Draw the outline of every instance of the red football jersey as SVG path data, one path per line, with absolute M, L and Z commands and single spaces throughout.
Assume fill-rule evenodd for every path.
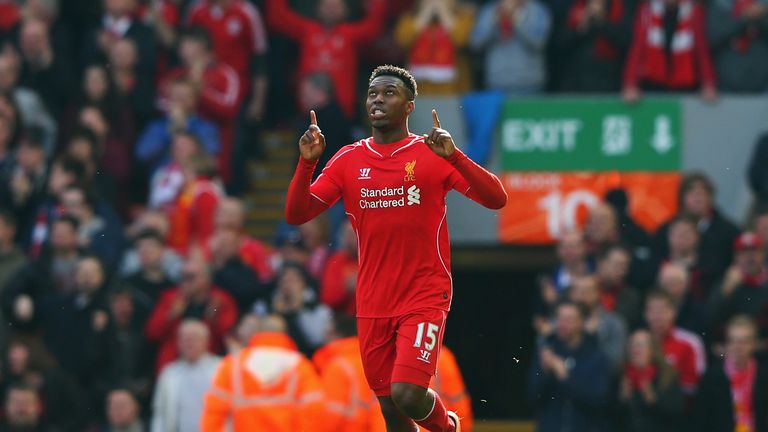
M 452 165 L 432 152 L 424 143 L 423 137 L 411 134 L 406 139 L 390 144 L 376 144 L 369 138 L 344 147 L 332 158 L 310 189 L 312 196 L 329 205 L 343 197 L 346 212 L 358 236 L 360 268 L 357 289 L 357 316 L 369 318 L 395 317 L 423 308 L 449 310 L 452 296 L 452 279 L 450 271 L 450 253 L 445 196 L 452 189 L 467 194 L 469 185 Z

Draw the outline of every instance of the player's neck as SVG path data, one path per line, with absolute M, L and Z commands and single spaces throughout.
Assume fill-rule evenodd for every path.
M 385 130 L 374 128 L 372 133 L 374 140 L 375 144 L 389 144 L 401 141 L 410 135 L 410 133 L 407 124 L 402 127 L 389 130 Z

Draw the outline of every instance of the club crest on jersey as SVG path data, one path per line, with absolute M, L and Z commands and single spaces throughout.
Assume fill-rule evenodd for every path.
M 405 183 L 406 182 L 411 182 L 415 181 L 415 173 L 414 175 L 415 170 L 416 160 L 412 160 L 414 161 L 407 162 L 405 165 L 405 170 L 406 174 L 404 178 Z
M 371 179 L 370 175 L 371 169 L 372 168 L 360 168 L 359 173 L 360 171 L 360 177 L 359 175 L 358 180 L 364 180 Z

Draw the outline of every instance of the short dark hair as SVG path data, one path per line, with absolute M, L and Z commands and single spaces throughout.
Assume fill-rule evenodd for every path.
M 559 301 L 557 305 L 556 310 L 558 310 L 563 307 L 574 307 L 578 311 L 579 315 L 582 320 L 587 320 L 590 315 L 588 308 L 584 305 L 580 303 L 575 302 L 569 299 L 564 299 Z
M 95 212 L 98 204 L 98 198 L 92 189 L 86 187 L 81 184 L 76 183 L 66 187 L 63 191 L 80 191 L 83 196 L 83 204 L 85 205 Z
M 681 224 L 686 224 L 691 225 L 698 234 L 697 225 L 698 227 L 698 221 L 694 216 L 687 213 L 680 213 L 672 219 L 669 223 L 669 229 L 674 225 Z
M 161 244 L 161 245 L 165 245 L 165 240 L 160 232 L 154 229 L 149 228 L 140 231 L 135 237 L 133 241 L 134 245 L 137 245 L 140 241 L 147 240 L 152 240 L 157 242 Z
M 619 243 L 615 244 L 612 244 L 599 249 L 596 255 L 596 261 L 602 261 L 608 258 L 613 252 L 618 251 L 623 253 L 627 255 L 631 260 L 632 254 L 630 250 L 626 245 Z
M 191 39 L 201 43 L 205 46 L 206 50 L 211 51 L 213 48 L 213 43 L 212 38 L 208 30 L 201 26 L 193 26 L 182 30 L 179 40 L 187 39 Z
M 382 65 L 374 69 L 369 79 L 369 84 L 376 78 L 380 76 L 390 76 L 398 78 L 402 81 L 407 89 L 411 92 L 412 96 L 411 101 L 418 95 L 418 89 L 416 81 L 410 72 L 403 68 L 392 65 Z
M 683 198 L 695 185 L 700 184 L 704 187 L 711 196 L 715 196 L 715 187 L 710 178 L 704 173 L 699 171 L 695 171 L 685 175 L 680 183 L 679 196 L 680 202 L 682 203 Z
M 97 158 L 99 153 L 98 149 L 99 145 L 97 136 L 91 129 L 84 127 L 79 127 L 69 138 L 67 141 L 68 148 L 72 141 L 78 140 L 82 140 L 86 141 L 89 145 L 91 149 L 91 153 L 93 158 Z
M 45 130 L 39 126 L 34 125 L 26 128 L 22 131 L 21 135 L 21 139 L 20 143 L 31 147 L 42 148 L 44 147 L 44 143 L 46 136 Z
M 58 165 L 62 170 L 69 174 L 72 174 L 75 178 L 74 183 L 82 183 L 86 176 L 86 168 L 85 164 L 81 161 L 69 155 L 64 154 L 58 158 L 54 161 L 54 165 Z
M 662 290 L 653 290 L 647 294 L 646 300 L 646 304 L 655 299 L 657 300 L 661 300 L 667 303 L 667 305 L 673 309 L 675 309 L 675 302 L 671 294 L 666 291 Z
M 56 218 L 53 222 L 53 224 L 62 223 L 69 224 L 75 232 L 79 230 L 80 223 L 79 222 L 74 216 L 66 214 L 64 214 Z

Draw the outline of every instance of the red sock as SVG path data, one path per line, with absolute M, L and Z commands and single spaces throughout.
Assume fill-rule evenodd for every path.
M 454 432 L 456 427 L 453 422 L 453 420 L 448 417 L 446 409 L 438 394 L 431 389 L 427 391 L 434 396 L 434 405 L 431 411 L 427 417 L 421 420 L 415 420 L 417 424 L 431 432 Z

